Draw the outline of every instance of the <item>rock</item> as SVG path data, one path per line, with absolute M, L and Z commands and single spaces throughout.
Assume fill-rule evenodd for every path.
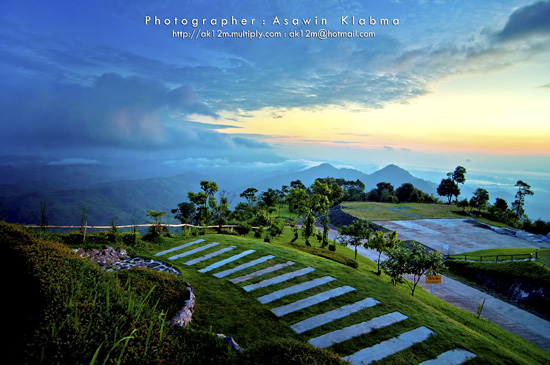
M 234 350 L 238 352 L 242 352 L 243 350 L 236 342 L 232 337 L 229 337 L 222 334 L 217 334 L 216 336 L 224 341 L 230 345 Z

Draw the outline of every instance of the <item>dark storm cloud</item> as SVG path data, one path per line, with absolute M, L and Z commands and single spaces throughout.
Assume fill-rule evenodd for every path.
M 187 121 L 184 117 L 193 113 L 215 118 L 217 114 L 201 101 L 191 87 L 187 86 L 171 89 L 161 82 L 148 78 L 134 76 L 126 77 L 113 73 L 101 75 L 91 86 L 62 83 L 48 82 L 20 85 L 16 88 L 1 89 L 0 112 L 3 117 L 3 132 L 0 138 L 6 151 L 12 146 L 19 146 L 25 148 L 35 148 L 103 146 L 124 147 L 136 149 L 159 148 L 235 148 L 236 144 L 241 146 L 257 148 L 263 146 L 261 142 L 247 139 L 243 137 L 237 142 L 226 135 L 212 130 L 231 126 Z
M 518 9 L 511 14 L 504 28 L 496 36 L 501 40 L 507 40 L 514 39 L 535 34 L 550 34 L 550 1 L 539 1 L 529 5 Z

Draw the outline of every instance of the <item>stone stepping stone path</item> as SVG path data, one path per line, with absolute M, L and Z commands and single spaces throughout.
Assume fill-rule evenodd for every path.
M 269 279 L 260 282 L 255 284 L 248 285 L 242 288 L 247 292 L 249 292 L 261 288 L 280 283 L 291 279 L 297 277 L 305 275 L 311 272 L 315 271 L 315 268 L 307 267 L 302 269 L 285 274 Z
M 343 286 L 327 291 L 323 292 L 313 296 L 279 307 L 275 308 L 271 310 L 275 315 L 279 317 L 308 307 L 325 301 L 330 299 L 347 293 L 355 290 L 355 288 L 348 286 Z
M 261 304 L 266 304 L 279 299 L 286 296 L 304 291 L 324 284 L 332 281 L 337 279 L 329 276 L 323 277 L 299 284 L 283 289 L 276 291 L 258 298 L 257 299 Z
M 198 271 L 202 273 L 205 273 L 229 263 L 237 260 L 243 257 L 253 253 L 256 251 L 254 250 L 248 250 L 241 253 L 228 258 L 217 262 L 206 267 Z
M 351 314 L 366 308 L 374 306 L 380 303 L 380 302 L 372 298 L 367 298 L 352 304 L 346 305 L 334 310 L 315 316 L 294 324 L 289 327 L 299 334 L 320 326 L 331 322 L 338 319 L 346 317 Z
M 193 265 L 224 253 L 234 249 L 237 246 L 229 246 L 227 247 L 219 250 L 209 254 L 200 257 L 186 262 L 184 264 L 188 266 Z
M 175 260 L 179 258 L 185 257 L 196 253 L 210 248 L 219 245 L 219 243 L 218 242 L 214 242 L 191 250 L 185 252 L 168 258 L 170 260 Z
M 181 245 L 167 250 L 156 253 L 155 256 L 159 256 L 172 252 L 185 248 L 190 246 L 204 241 L 204 239 L 200 239 L 198 240 Z
M 370 364 L 371 362 L 380 360 L 408 348 L 417 343 L 419 343 L 425 340 L 430 336 L 437 334 L 425 326 L 423 326 L 404 333 L 398 336 L 368 348 L 359 351 L 351 355 L 344 357 L 344 359 L 354 364 Z
M 294 265 L 295 263 L 291 261 L 282 264 L 278 264 L 258 271 L 242 276 L 235 278 L 230 280 L 230 282 L 235 283 L 234 284 L 249 280 L 253 278 L 261 276 L 281 269 L 288 266 Z
M 270 255 L 268 255 L 241 265 L 237 266 L 237 267 L 220 272 L 213 275 L 214 276 L 218 278 L 222 278 L 234 273 L 245 269 L 259 264 L 267 261 L 275 257 L 276 256 Z
M 310 344 L 317 347 L 324 348 L 331 346 L 334 344 L 342 342 L 361 335 L 370 333 L 374 329 L 379 329 L 404 320 L 409 318 L 399 312 L 393 312 L 373 319 L 368 321 L 357 324 L 338 330 L 326 334 L 309 340 Z
M 423 325 L 395 337 L 359 351 L 343 358 L 353 364 L 366 364 L 383 359 L 423 341 L 436 333 Z M 308 343 L 321 348 L 326 348 L 331 346 L 391 325 L 407 319 L 408 317 L 399 312 L 393 312 L 375 318 L 321 335 L 310 339 Z M 352 303 L 336 309 L 307 318 L 290 326 L 293 331 L 300 334 L 381 303 L 377 300 L 371 297 Z M 271 309 L 272 313 L 279 317 L 304 309 L 356 290 L 350 286 L 341 286 L 296 301 L 292 303 Z M 267 304 L 285 297 L 324 285 L 337 279 L 330 276 L 324 276 L 269 293 L 257 298 L 260 303 Z M 475 354 L 463 349 L 454 349 L 443 353 L 433 359 L 425 361 L 420 365 L 457 365 L 477 356 Z M 247 292 L 281 283 L 314 272 L 316 268 L 307 267 L 277 276 L 252 284 L 246 285 L 242 289 Z M 236 284 L 281 270 L 296 263 L 292 261 L 287 261 L 244 275 L 228 280 Z M 267 255 L 217 273 L 212 275 L 217 278 L 223 278 L 232 274 L 274 259 L 274 255 Z M 248 250 L 211 264 L 197 272 L 206 273 L 256 252 L 255 250 Z M 190 266 L 205 261 L 232 250 L 238 247 L 233 245 L 188 261 L 183 264 Z M 167 258 L 173 260 L 191 255 L 219 245 L 219 242 L 212 242 Z M 156 253 L 155 256 L 162 256 L 204 242 L 203 238 L 173 248 Z
M 422 362 L 422 363 L 418 365 L 458 365 L 472 358 L 476 357 L 475 354 L 463 349 L 454 349 L 441 354 L 437 358 Z

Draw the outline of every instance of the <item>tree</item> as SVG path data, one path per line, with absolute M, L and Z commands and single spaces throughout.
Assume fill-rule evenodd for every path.
M 372 237 L 364 245 L 364 247 L 375 250 L 380 254 L 377 261 L 377 275 L 381 275 L 380 265 L 381 253 L 388 252 L 395 247 L 398 241 L 397 238 L 397 232 L 393 231 L 386 235 L 381 231 L 376 231 Z
M 328 246 L 328 235 L 330 219 L 328 216 L 328 211 L 330 207 L 331 203 L 331 197 L 333 192 L 330 187 L 328 183 L 323 182 L 317 178 L 310 188 L 313 193 L 310 198 L 310 204 L 311 212 L 317 215 L 323 215 L 321 221 L 323 225 L 322 243 L 322 247 Z M 340 197 L 343 196 L 343 190 L 340 189 L 341 195 L 338 193 L 336 197 Z M 334 182 L 333 178 L 330 182 Z M 335 185 L 339 187 L 336 183 Z
M 214 204 L 211 206 L 213 213 L 213 218 L 217 221 L 218 225 L 218 233 L 221 233 L 222 227 L 226 222 L 227 218 L 230 213 L 229 209 L 230 205 L 228 199 L 225 195 L 225 191 L 220 194 L 220 200 L 219 204 Z M 217 201 L 213 200 L 211 201 L 215 203 Z
M 476 208 L 479 214 L 483 208 L 484 210 L 489 200 L 489 194 L 487 190 L 480 188 L 478 188 L 474 193 L 470 201 L 470 203 L 471 209 Z
M 272 221 L 272 214 L 277 211 L 277 209 L 280 199 L 277 190 L 268 187 L 268 190 L 263 192 L 260 196 L 260 200 L 259 204 L 261 209 L 265 212 L 266 216 L 269 216 L 270 225 Z
M 40 214 L 38 218 L 39 224 L 41 228 L 42 232 L 46 232 L 47 226 L 49 225 L 49 221 L 50 215 L 48 212 L 47 206 L 47 202 L 46 201 L 41 199 L 40 202 Z
M 460 190 L 458 186 L 459 183 L 463 185 L 466 181 L 466 176 L 465 178 L 466 171 L 467 173 L 466 168 L 465 168 L 461 166 L 457 166 L 454 171 L 455 172 L 451 172 L 447 173 L 447 175 L 456 186 L 456 190 L 454 190 L 453 194 L 456 198 L 455 202 L 458 202 L 458 195 L 460 195 Z
M 170 213 L 175 214 L 174 218 L 178 220 L 183 224 L 188 224 L 192 222 L 193 220 L 194 215 L 195 211 L 195 204 L 191 202 L 181 202 L 176 209 L 172 209 Z
M 151 230 L 152 232 L 154 237 L 158 237 L 162 234 L 163 228 L 161 221 L 162 217 L 167 213 L 165 212 L 158 212 L 153 210 L 149 210 L 146 216 L 153 218 L 154 222 L 153 227 L 152 225 Z
M 518 180 L 515 186 L 518 187 L 518 191 L 515 196 L 516 200 L 512 204 L 512 208 L 516 214 L 514 221 L 515 223 L 518 219 L 522 220 L 525 213 L 524 209 L 525 197 L 530 195 L 534 195 L 534 193 L 531 189 L 531 186 L 521 180 Z
M 257 189 L 253 188 L 248 188 L 240 194 L 240 197 L 245 198 L 250 206 L 252 207 L 255 203 L 256 202 L 256 198 L 255 194 L 259 191 Z
M 402 276 L 408 274 L 413 275 L 413 282 L 405 281 L 411 290 L 411 295 L 414 296 L 415 289 L 422 276 L 428 272 L 433 273 L 438 273 L 443 267 L 441 252 L 433 251 L 427 252 L 421 244 L 413 243 L 411 247 L 406 247 L 403 243 L 399 243 L 396 248 L 390 251 L 388 259 L 382 263 L 383 270 L 391 277 L 393 285 L 399 282 L 403 282 Z
M 450 204 L 453 196 L 457 196 L 460 194 L 460 190 L 456 184 L 455 184 L 451 178 L 445 178 L 447 179 L 442 179 L 441 182 L 437 188 L 437 191 L 438 195 L 447 197 L 448 199 L 448 204 Z
M 463 212 L 464 212 L 466 208 L 470 205 L 468 200 L 466 198 L 457 202 L 457 207 L 462 208 L 463 208 Z
M 199 225 L 206 225 L 210 221 L 212 214 L 211 207 L 217 206 L 217 202 L 214 195 L 218 190 L 218 186 L 216 182 L 204 180 L 200 182 L 201 190 L 203 191 L 196 193 L 192 192 L 188 192 L 188 198 L 197 208 L 195 216 L 195 222 Z
M 306 190 L 306 186 L 298 179 L 299 180 L 292 181 L 290 184 L 291 189 L 294 188 L 300 188 L 304 190 Z
M 363 239 L 368 241 L 373 233 L 372 229 L 370 229 L 368 221 L 357 219 L 351 225 L 341 226 L 338 230 L 340 235 L 339 239 L 341 244 L 346 245 L 350 245 L 355 246 L 355 259 L 357 259 L 357 249 L 360 244 L 361 246 Z
M 496 198 L 495 202 L 489 209 L 489 211 L 491 218 L 500 222 L 507 218 L 508 214 L 508 205 L 506 201 L 504 199 L 500 198 Z
M 294 239 L 290 242 L 295 242 L 298 238 L 298 232 L 297 221 L 299 216 L 306 214 L 308 210 L 307 206 L 308 206 L 309 195 L 307 194 L 306 190 L 300 187 L 296 186 L 296 187 L 291 188 L 289 192 L 286 197 L 285 202 L 288 206 L 291 213 L 295 213 L 296 217 L 290 219 L 290 223 L 292 228 L 294 232 Z
M 398 202 L 406 202 L 411 201 L 412 194 L 414 193 L 416 189 L 412 183 L 403 183 L 401 186 L 396 189 L 396 195 Z

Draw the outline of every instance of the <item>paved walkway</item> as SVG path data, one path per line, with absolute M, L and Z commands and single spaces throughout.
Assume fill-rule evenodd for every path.
M 469 286 L 445 276 L 442 276 L 442 285 L 434 285 L 434 295 L 457 307 L 472 313 L 477 314 L 477 305 L 486 299 L 481 316 L 486 319 L 496 324 L 502 328 L 523 338 L 550 352 L 550 322 L 543 319 Z M 358 253 L 374 261 L 378 260 L 378 252 L 359 246 Z M 426 290 L 430 292 L 430 284 L 425 284 L 425 280 L 423 277 L 418 284 Z M 412 281 L 412 277 L 405 278 Z M 382 260 L 386 258 L 383 256 Z

